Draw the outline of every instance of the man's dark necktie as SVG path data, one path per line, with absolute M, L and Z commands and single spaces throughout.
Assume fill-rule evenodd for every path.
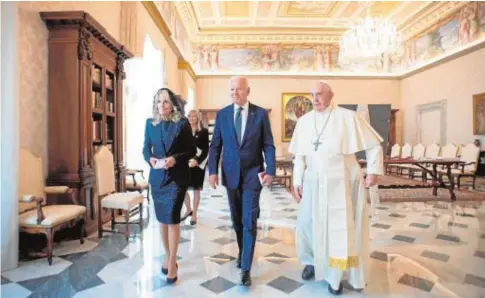
M 235 129 L 237 137 L 237 139 L 240 145 L 242 142 L 242 117 L 241 113 L 243 109 L 242 107 L 239 107 L 236 113 L 235 122 Z

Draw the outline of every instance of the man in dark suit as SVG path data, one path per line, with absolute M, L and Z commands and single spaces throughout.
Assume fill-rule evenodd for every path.
M 217 113 L 214 131 L 209 151 L 209 181 L 212 187 L 216 188 L 219 180 L 218 173 L 219 160 L 222 152 L 222 185 L 226 187 L 228 195 L 232 221 L 237 237 L 239 252 L 237 267 L 241 269 L 241 283 L 246 286 L 251 285 L 250 271 L 253 258 L 257 231 L 257 219 L 259 215 L 259 199 L 262 186 L 270 185 L 275 174 L 275 149 L 267 110 L 248 102 L 247 98 L 250 92 L 247 79 L 243 77 L 233 77 L 230 81 L 230 93 L 233 103 Z M 264 177 L 261 183 L 257 175 L 265 171 Z M 265 162 L 267 167 L 263 167 Z

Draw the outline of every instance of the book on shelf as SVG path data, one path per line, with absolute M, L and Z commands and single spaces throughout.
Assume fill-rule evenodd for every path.
M 93 91 L 92 92 L 92 100 L 93 108 L 97 109 L 101 109 L 102 108 L 102 104 L 101 95 L 99 92 Z
M 108 140 L 113 140 L 113 131 L 111 126 L 110 123 L 106 123 L 106 135 Z
M 108 104 L 108 111 L 112 113 L 114 112 L 114 103 L 111 101 L 109 101 Z
M 93 121 L 93 140 L 96 141 L 101 140 L 102 138 L 102 121 L 100 120 L 97 120 Z
M 97 84 L 101 84 L 101 69 L 100 69 L 93 65 L 91 71 L 92 81 Z
M 110 76 L 111 75 L 106 74 L 105 77 L 105 82 L 106 88 L 111 89 L 113 89 L 113 81 Z

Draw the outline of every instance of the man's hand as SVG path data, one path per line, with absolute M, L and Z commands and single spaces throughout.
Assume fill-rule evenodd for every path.
M 209 182 L 213 189 L 216 189 L 218 185 L 219 181 L 218 175 L 214 174 L 213 174 L 209 176 Z
M 156 163 L 157 163 L 158 159 L 153 157 L 150 157 L 150 161 L 149 159 L 150 164 L 152 167 L 153 168 L 154 168 Z
M 273 176 L 269 175 L 266 174 L 262 180 L 263 187 L 264 186 L 270 186 L 273 180 Z
M 166 170 L 172 167 L 176 164 L 176 161 L 174 157 L 168 157 L 167 159 L 166 157 L 164 168 Z
M 373 174 L 367 174 L 365 184 L 366 182 L 366 187 L 369 188 L 377 184 L 377 175 Z
M 297 203 L 301 203 L 300 202 L 302 198 L 302 186 L 297 186 L 293 188 L 293 196 Z
M 198 166 L 200 164 L 196 161 L 198 160 L 192 159 L 190 161 L 189 159 L 189 164 L 188 164 L 190 168 L 193 168 Z

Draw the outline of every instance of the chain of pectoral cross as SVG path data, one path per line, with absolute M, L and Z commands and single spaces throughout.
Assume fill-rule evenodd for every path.
M 312 143 L 315 147 L 314 151 L 317 151 L 320 144 L 322 144 L 323 143 L 319 141 L 322 134 L 325 128 L 326 127 L 330 117 L 333 110 L 334 109 L 331 109 L 327 118 L 322 128 L 318 134 L 317 136 L 317 140 L 316 141 Z M 316 119 L 316 112 L 315 114 L 314 123 L 315 127 L 315 131 L 316 133 L 318 132 L 317 128 Z

